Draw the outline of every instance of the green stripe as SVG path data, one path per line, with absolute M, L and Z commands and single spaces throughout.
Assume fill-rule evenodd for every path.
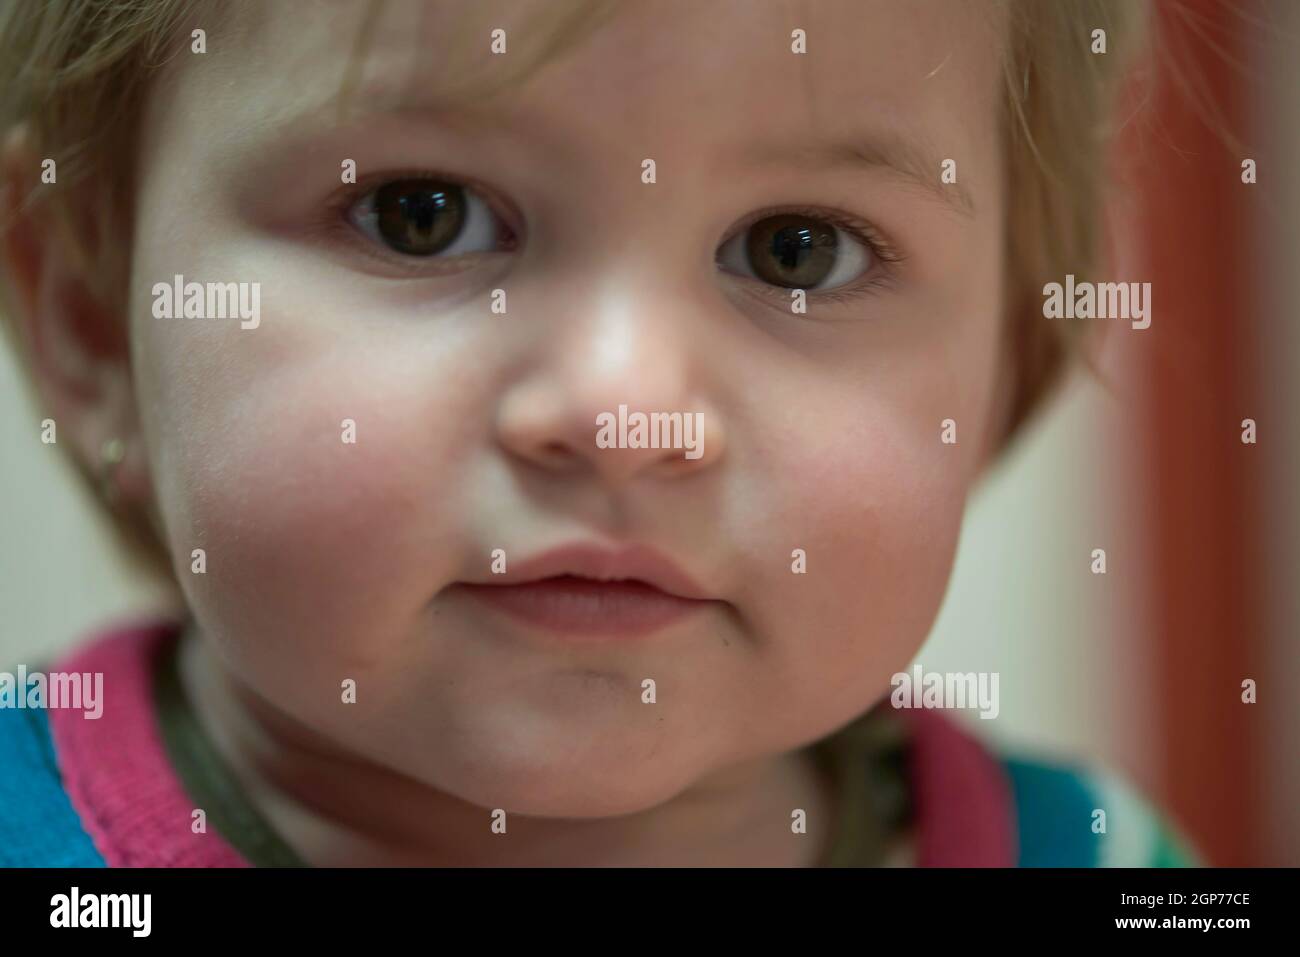
M 196 809 L 203 809 L 209 825 L 255 867 L 309 867 L 276 832 L 255 807 L 239 785 L 238 780 L 198 722 L 180 679 L 177 657 L 181 641 L 172 642 L 159 665 L 155 681 L 155 705 L 166 752 L 186 791 L 194 801 Z
M 1151 865 L 1152 867 L 1167 868 L 1199 867 L 1202 863 L 1184 839 L 1179 836 L 1167 825 L 1161 824 L 1158 828 L 1157 844 Z

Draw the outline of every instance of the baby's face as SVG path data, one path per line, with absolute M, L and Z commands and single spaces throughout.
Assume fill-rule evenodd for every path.
M 270 5 L 208 27 L 207 53 L 182 52 L 153 87 L 144 119 L 131 290 L 134 361 L 155 494 L 182 586 L 201 630 L 231 672 L 279 709 L 346 748 L 471 802 L 530 814 L 592 816 L 646 809 L 726 766 L 815 741 L 876 703 L 924 642 L 946 587 L 967 492 L 983 461 L 1000 393 L 1004 204 L 994 29 L 982 5 L 846 1 L 811 4 L 654 2 L 628 8 L 521 84 L 454 109 L 434 103 L 449 43 L 458 46 L 481 83 L 533 52 L 524 22 L 546 3 L 489 8 L 451 39 L 453 4 L 390 1 L 376 25 L 348 113 L 334 102 L 362 26 L 366 4 Z M 153 285 L 183 281 L 260 283 L 259 320 L 155 318 Z M 621 408 L 703 422 L 695 450 L 600 447 L 597 417 Z M 602 562 L 534 561 L 570 545 L 658 552 L 695 584 L 639 564 L 605 566 L 659 587 L 521 582 L 564 572 L 598 577 Z M 494 27 L 506 29 L 506 54 L 490 52 Z M 792 53 L 792 30 L 806 30 L 807 53 Z M 806 289 L 806 313 L 792 310 L 791 288 Z M 206 550 L 206 573 L 191 573 L 194 548 Z M 942 442 L 943 419 L 955 419 L 957 444 Z M 943 160 L 956 160 L 956 184 L 942 182 Z M 356 703 L 342 702 L 344 680 L 356 681 Z M 341 181 L 346 159 L 355 161 L 356 185 Z

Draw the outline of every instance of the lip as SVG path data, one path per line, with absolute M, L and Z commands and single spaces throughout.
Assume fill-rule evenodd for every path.
M 453 587 L 522 622 L 567 636 L 635 636 L 655 632 L 718 603 L 701 585 L 671 559 L 649 546 L 636 545 L 615 549 L 575 543 L 515 563 L 507 562 L 507 572 L 483 581 L 457 583 Z

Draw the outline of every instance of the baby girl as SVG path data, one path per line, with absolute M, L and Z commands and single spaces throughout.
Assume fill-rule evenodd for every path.
M 92 634 L 47 671 L 104 675 L 100 718 L 52 708 L 0 709 L 0 863 L 30 865 L 1090 865 L 1190 863 L 1185 843 L 1134 790 L 1106 773 L 1003 755 L 940 710 L 893 708 L 889 689 L 925 641 L 945 593 L 968 494 L 1060 379 L 1094 324 L 1044 318 L 1043 284 L 1099 274 L 1106 140 L 1124 67 L 1141 37 L 1140 6 L 1125 0 L 820 0 L 816 3 L 368 0 L 311 4 L 17 2 L 0 14 L 0 98 L 4 308 L 13 340 L 55 434 L 113 516 L 127 546 L 176 589 L 177 615 Z

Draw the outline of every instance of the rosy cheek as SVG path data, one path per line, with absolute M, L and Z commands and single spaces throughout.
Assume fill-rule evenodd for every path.
M 778 573 L 771 595 L 788 594 L 764 600 L 778 632 L 808 636 L 806 641 L 790 643 L 791 653 L 813 642 L 824 660 L 842 663 L 835 672 L 863 680 L 878 671 L 886 676 L 911 657 L 927 636 L 946 587 L 960 527 L 964 495 L 960 468 L 939 439 L 938 427 L 924 435 L 909 421 L 886 417 L 845 416 L 791 450 L 780 486 L 772 490 L 775 500 L 799 504 L 797 509 L 782 511 L 784 557 L 795 547 L 807 550 L 807 572 L 799 577 L 790 572 L 790 558 Z
M 439 584 L 437 558 L 415 534 L 437 528 L 437 475 L 431 472 L 406 416 L 395 415 L 380 383 L 334 376 L 332 388 L 320 389 L 321 365 L 308 363 L 268 373 L 238 389 L 212 375 L 203 402 L 194 404 L 186 421 L 176 423 L 190 435 L 177 451 L 171 522 L 173 547 L 181 556 L 200 546 L 206 553 L 206 573 L 183 582 L 194 604 L 254 635 L 311 628 L 314 642 L 328 642 L 331 635 L 382 633 L 385 621 L 400 609 L 409 614 L 430 596 Z

